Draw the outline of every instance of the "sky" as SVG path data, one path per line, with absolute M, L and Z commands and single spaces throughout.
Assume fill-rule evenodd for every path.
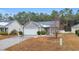
M 59 11 L 63 9 L 64 8 L 0 8 L 0 13 L 4 14 L 7 13 L 11 15 L 16 14 L 19 12 L 25 11 L 26 12 L 32 12 L 39 13 L 43 13 L 52 14 L 50 13 L 54 10 Z M 79 8 L 72 8 L 73 12 L 76 13 L 76 12 Z

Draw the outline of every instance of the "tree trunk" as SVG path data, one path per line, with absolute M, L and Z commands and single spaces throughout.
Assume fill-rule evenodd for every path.
M 23 27 L 23 37 L 24 35 L 24 25 Z
M 56 27 L 55 32 L 55 36 L 57 40 L 58 37 L 58 29 Z

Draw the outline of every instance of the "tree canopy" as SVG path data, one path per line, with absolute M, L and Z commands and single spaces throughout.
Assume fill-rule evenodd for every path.
M 60 19 L 61 23 L 68 24 L 69 22 L 73 22 L 71 23 L 75 24 L 79 23 L 79 11 L 78 9 L 76 13 L 74 13 L 72 9 L 68 8 L 66 8 L 59 11 L 55 10 L 52 10 L 51 14 L 42 13 L 28 12 L 22 11 L 24 12 L 19 12 L 16 14 L 15 14 L 12 16 L 8 14 L 3 15 L 3 14 L 0 13 L 0 20 L 16 20 L 20 22 L 18 23 L 24 24 L 24 23 L 29 21 L 30 18 L 30 21 L 37 21 L 35 22 L 42 21 L 47 21 L 54 20 L 58 18 Z

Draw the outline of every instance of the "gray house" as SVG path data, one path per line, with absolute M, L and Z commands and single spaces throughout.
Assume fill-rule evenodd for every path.
M 71 27 L 71 32 L 74 33 L 75 33 L 76 30 L 79 30 L 79 24 L 75 25 Z
M 14 30 L 19 31 L 24 31 L 24 36 L 25 35 L 37 35 L 37 32 L 40 31 L 44 30 L 47 31 L 48 35 L 52 35 L 57 31 L 59 30 L 59 21 L 53 21 L 39 22 L 35 22 L 31 21 L 26 23 L 24 27 L 24 30 L 23 30 L 23 26 L 20 24 L 15 20 L 16 21 L 0 21 L 0 32 L 7 32 L 8 34 L 12 32 Z
M 59 21 L 52 21 L 40 22 L 34 22 L 32 21 L 28 23 L 27 22 L 24 28 L 24 34 L 27 35 L 37 35 L 37 31 L 39 31 L 44 30 L 48 32 L 48 35 L 52 35 L 57 31 L 59 30 Z
M 22 31 L 22 27 L 16 20 L 14 21 L 0 21 L 0 32 L 7 32 L 8 34 L 12 32 L 14 30 L 18 31 Z

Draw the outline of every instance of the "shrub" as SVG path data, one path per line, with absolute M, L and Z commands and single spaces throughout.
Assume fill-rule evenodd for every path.
M 8 33 L 6 32 L 0 32 L 0 35 L 8 35 Z
M 42 36 L 43 35 L 47 34 L 47 32 L 45 31 L 41 31 Z
M 78 37 L 79 35 L 79 30 L 76 30 L 75 33 Z
M 40 35 L 44 35 L 48 33 L 45 31 L 38 31 L 37 34 Z
M 19 33 L 15 30 L 11 31 L 10 35 L 17 35 Z
M 77 34 L 77 30 L 76 29 L 75 34 Z
M 21 31 L 19 31 L 19 35 L 23 35 L 23 32 Z
M 40 31 L 37 31 L 37 34 L 40 35 L 41 34 Z

